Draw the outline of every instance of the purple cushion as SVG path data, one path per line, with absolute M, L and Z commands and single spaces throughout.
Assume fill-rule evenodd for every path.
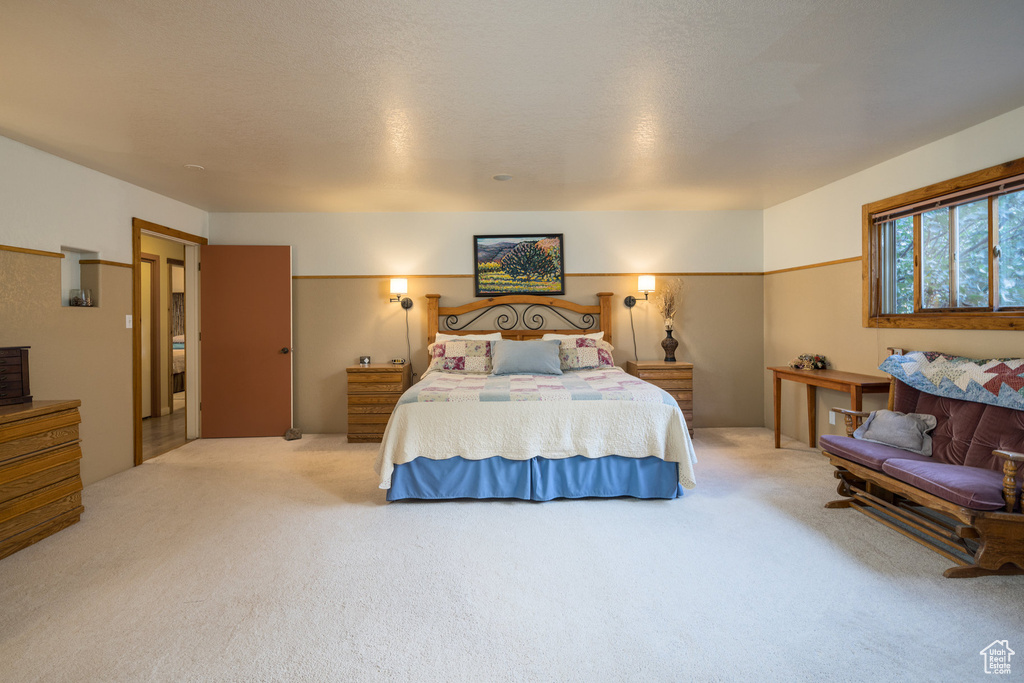
M 931 458 L 879 443 L 861 440 L 846 436 L 824 435 L 819 438 L 822 448 L 833 454 L 878 471 L 882 471 L 884 462 L 892 458 L 916 460 L 931 462 Z
M 1007 450 L 1017 452 L 1024 452 L 1024 412 L 999 406 L 986 405 L 976 430 L 974 438 L 967 453 L 965 465 L 1002 472 L 1004 459 L 991 453 L 995 450 Z M 1024 468 L 1020 468 L 1017 475 L 1018 482 L 1024 481 Z
M 935 462 L 961 465 L 965 463 L 970 445 L 982 415 L 987 406 L 983 404 L 938 396 L 919 391 L 900 382 L 896 382 L 894 410 L 906 413 L 919 413 L 932 415 L 937 418 L 937 426 L 932 432 L 932 455 Z
M 897 479 L 952 503 L 971 509 L 980 510 L 994 510 L 1006 508 L 1002 492 L 1002 473 L 987 469 L 908 459 L 891 458 L 882 464 L 883 472 Z

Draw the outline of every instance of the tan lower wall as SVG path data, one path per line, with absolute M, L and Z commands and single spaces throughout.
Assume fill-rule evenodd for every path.
M 885 358 L 887 346 L 909 350 L 933 350 L 973 357 L 1019 357 L 1024 349 L 1024 331 L 985 331 L 878 329 L 862 327 L 861 262 L 853 262 L 764 276 L 764 324 L 765 366 L 785 365 L 801 353 L 825 354 L 837 370 L 883 375 L 876 368 Z M 806 388 L 785 380 L 782 384 L 782 433 L 807 443 Z M 849 395 L 821 388 L 817 392 L 817 434 L 845 434 L 840 419 L 835 427 L 828 422 L 829 407 L 849 407 Z M 762 368 L 765 426 L 773 425 L 772 375 Z M 885 408 L 885 396 L 865 396 L 864 410 Z
M 404 312 L 398 304 L 387 303 L 388 280 L 378 278 L 294 279 L 295 425 L 307 433 L 346 433 L 346 367 L 357 363 L 359 355 L 370 355 L 374 362 L 407 356 Z M 761 276 L 684 276 L 683 305 L 677 319 L 675 336 L 681 341 L 676 358 L 694 363 L 694 423 L 696 427 L 761 425 L 763 421 L 763 397 L 752 381 L 763 369 L 763 289 Z M 628 309 L 621 303 L 627 294 L 636 294 L 636 276 L 567 276 L 565 300 L 596 304 L 596 291 L 614 291 L 612 314 L 616 364 L 623 365 L 634 357 Z M 409 278 L 409 295 L 414 302 L 409 318 L 414 373 L 422 373 L 426 366 L 426 293 L 441 293 L 441 305 L 459 305 L 474 300 L 472 278 L 466 277 Z M 640 301 L 633 311 L 640 360 L 664 358 L 660 343 L 664 336 L 663 325 L 652 302 Z
M 99 306 L 94 308 L 62 307 L 60 299 L 61 284 L 60 259 L 0 250 L 0 346 L 30 345 L 31 394 L 38 399 L 81 399 L 82 478 L 86 485 L 132 466 L 132 353 L 131 330 L 125 329 L 125 315 L 131 313 L 131 269 L 99 264 L 83 266 L 82 278 L 98 291 Z

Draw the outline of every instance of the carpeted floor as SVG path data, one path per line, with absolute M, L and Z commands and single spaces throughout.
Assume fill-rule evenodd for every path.
M 759 429 L 696 430 L 698 488 L 676 501 L 612 501 L 385 503 L 372 469 L 375 445 L 349 445 L 342 436 L 198 441 L 86 488 L 81 523 L 0 562 L 0 681 L 697 681 L 834 680 L 965 681 L 985 678 L 980 650 L 997 638 L 1024 652 L 1024 576 L 947 581 L 940 574 L 950 563 L 851 510 L 823 510 L 836 484 L 823 457 L 792 440 L 775 452 L 770 431 Z M 1024 672 L 1023 654 L 1012 664 L 1016 678 Z

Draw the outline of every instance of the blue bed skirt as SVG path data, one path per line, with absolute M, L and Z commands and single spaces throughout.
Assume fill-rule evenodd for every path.
M 393 501 L 405 499 L 514 498 L 525 500 L 544 501 L 561 498 L 606 497 L 628 496 L 646 499 L 672 499 L 684 494 L 678 479 L 678 465 L 652 456 L 640 459 L 610 455 L 594 459 L 579 456 L 563 459 L 549 459 L 541 457 L 518 461 L 497 457 L 480 460 L 468 460 L 458 457 L 442 460 L 420 458 L 395 466 L 386 500 Z

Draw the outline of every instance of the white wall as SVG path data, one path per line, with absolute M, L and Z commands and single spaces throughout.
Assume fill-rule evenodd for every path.
M 131 218 L 138 217 L 168 227 L 204 237 L 208 236 L 208 214 L 204 211 L 9 139 L 0 137 L 0 244 L 54 252 L 65 246 L 98 253 L 101 260 L 131 263 Z
M 764 211 L 764 269 L 768 271 L 861 256 L 861 210 L 862 205 L 1024 156 L 1024 108 L 1020 108 L 894 158 Z
M 473 274 L 472 235 L 477 234 L 529 233 L 564 233 L 565 245 L 565 268 L 568 273 L 687 272 L 760 272 L 762 268 L 762 211 L 673 212 L 490 212 L 430 213 L 210 213 L 210 238 L 212 244 L 292 244 L 294 275 L 388 275 Z

